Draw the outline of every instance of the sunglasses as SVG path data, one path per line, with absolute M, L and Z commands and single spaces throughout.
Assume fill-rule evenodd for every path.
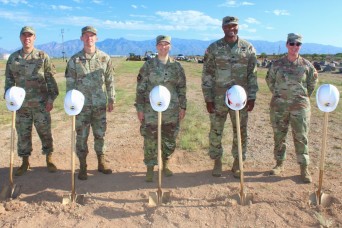
M 291 42 L 290 41 L 289 46 L 295 46 L 296 44 L 297 47 L 302 45 L 302 43 L 296 42 L 298 43 Z

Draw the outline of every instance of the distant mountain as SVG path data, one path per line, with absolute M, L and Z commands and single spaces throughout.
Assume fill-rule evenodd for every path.
M 134 53 L 142 56 L 147 51 L 156 51 L 155 44 L 155 40 L 137 41 L 133 41 L 122 38 L 118 39 L 107 39 L 97 43 L 97 47 L 102 50 L 111 55 L 122 55 L 126 56 L 130 53 Z M 210 41 L 206 41 L 183 39 L 174 38 L 172 41 L 171 55 L 183 54 L 186 55 L 203 55 L 206 49 L 214 40 Z M 53 42 L 36 46 L 37 48 L 45 51 L 52 57 L 62 57 L 63 49 L 66 57 L 70 57 L 83 48 L 83 43 L 78 39 L 64 42 L 65 44 Z M 256 49 L 258 54 L 262 53 L 271 54 L 279 54 L 287 52 L 284 41 L 272 42 L 256 40 L 250 40 L 250 41 Z M 325 45 L 310 43 L 305 43 L 301 50 L 301 54 L 331 54 L 342 53 L 342 48 L 329 45 Z M 0 47 L 0 53 L 10 53 L 16 50 L 5 50 Z

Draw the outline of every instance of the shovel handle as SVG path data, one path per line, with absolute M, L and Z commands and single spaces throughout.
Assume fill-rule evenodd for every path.
M 12 111 L 12 116 L 11 133 L 11 140 L 10 157 L 10 170 L 9 179 L 11 187 L 14 185 L 13 178 L 13 164 L 14 156 L 15 132 L 15 127 L 16 111 Z
M 72 124 L 71 141 L 71 184 L 72 188 L 71 189 L 72 193 L 71 194 L 71 198 L 72 202 L 75 202 L 76 198 L 75 187 L 75 143 L 76 139 L 75 122 L 75 116 L 72 116 Z
M 240 123 L 239 110 L 237 110 L 235 111 L 236 121 L 237 137 L 238 151 L 239 164 L 240 174 L 240 194 L 241 196 L 244 195 L 244 181 L 243 164 L 242 153 L 241 142 L 241 138 Z
M 322 185 L 323 181 L 324 165 L 325 162 L 326 146 L 327 131 L 328 125 L 328 112 L 325 112 L 324 115 L 323 131 L 323 135 L 321 151 L 320 164 L 319 181 L 317 194 L 321 194 Z
M 161 145 L 161 129 L 162 117 L 162 113 L 160 112 L 158 112 L 158 155 L 157 153 L 158 159 L 158 189 L 162 190 L 161 189 L 162 167 L 162 162 Z

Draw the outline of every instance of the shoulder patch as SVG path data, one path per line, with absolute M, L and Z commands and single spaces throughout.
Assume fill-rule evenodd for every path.
M 143 78 L 142 77 L 140 73 L 137 77 L 137 81 L 139 81 Z

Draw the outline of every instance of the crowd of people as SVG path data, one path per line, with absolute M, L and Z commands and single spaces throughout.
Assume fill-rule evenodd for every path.
M 212 176 L 219 178 L 222 174 L 222 158 L 223 150 L 221 141 L 228 113 L 233 127 L 233 141 L 231 152 L 234 159 L 232 170 L 234 177 L 240 178 L 236 118 L 236 113 L 225 104 L 226 91 L 234 85 L 242 86 L 247 94 L 246 105 L 240 112 L 242 155 L 243 160 L 247 160 L 247 135 L 248 112 L 253 111 L 258 92 L 256 51 L 252 44 L 238 36 L 239 22 L 238 17 L 228 16 L 221 21 L 224 37 L 210 44 L 204 55 L 201 87 L 210 121 L 209 142 L 209 157 L 214 161 Z M 273 62 L 267 73 L 266 81 L 272 95 L 270 106 L 270 117 L 274 133 L 274 157 L 277 165 L 270 171 L 270 175 L 279 175 L 284 169 L 283 165 L 286 158 L 286 138 L 289 126 L 291 125 L 297 158 L 303 182 L 308 183 L 312 181 L 309 170 L 308 135 L 310 116 L 310 97 L 315 89 L 318 79 L 317 72 L 310 62 L 299 55 L 302 44 L 302 36 L 294 33 L 288 33 L 286 45 L 288 51 L 287 55 Z M 34 28 L 25 25 L 20 32 L 21 49 L 13 53 L 8 59 L 5 74 L 5 92 L 13 86 L 23 87 L 27 93 L 21 108 L 17 111 L 16 128 L 18 139 L 17 155 L 22 158 L 22 164 L 15 172 L 16 177 L 25 174 L 29 168 L 29 157 L 32 151 L 32 127 L 34 123 L 42 144 L 42 153 L 46 155 L 47 168 L 49 172 L 56 172 L 57 168 L 52 159 L 53 149 L 53 138 L 51 132 L 51 119 L 50 112 L 53 108 L 53 103 L 59 93 L 54 75 L 56 71 L 48 55 L 34 46 L 36 35 Z M 84 48 L 69 59 L 65 72 L 66 84 L 66 92 L 74 89 L 80 91 L 85 97 L 83 109 L 76 117 L 76 153 L 80 163 L 78 179 L 83 180 L 88 179 L 86 158 L 89 152 L 87 141 L 91 126 L 94 138 L 94 147 L 98 160 L 98 172 L 111 175 L 112 171 L 105 162 L 105 135 L 107 127 L 107 112 L 113 112 L 115 103 L 114 68 L 110 56 L 96 47 L 98 30 L 90 25 L 81 29 L 81 38 Z M 185 118 L 187 105 L 186 88 L 186 76 L 182 65 L 168 55 L 172 45 L 171 36 L 159 34 L 156 38 L 156 49 L 158 53 L 157 57 L 146 61 L 139 71 L 137 78 L 135 106 L 140 124 L 140 132 L 144 139 L 143 147 L 144 163 L 147 167 L 146 182 L 152 182 L 154 178 L 154 166 L 158 164 L 157 155 L 157 112 L 152 109 L 149 98 L 150 91 L 157 85 L 165 86 L 170 92 L 171 96 L 169 107 L 163 114 L 161 143 L 162 151 L 163 174 L 167 177 L 174 175 L 169 166 L 170 159 L 176 148 L 176 141 L 181 122 Z

